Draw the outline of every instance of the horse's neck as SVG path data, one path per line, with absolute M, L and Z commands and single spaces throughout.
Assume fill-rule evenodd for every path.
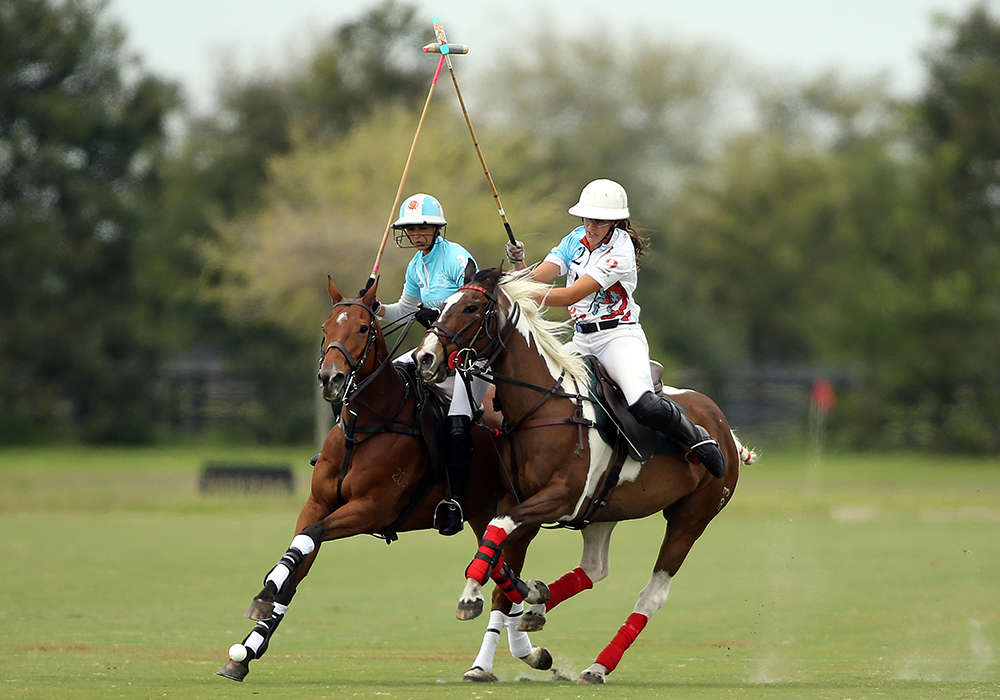
M 537 348 L 537 340 L 534 347 L 529 346 L 524 336 L 519 332 L 514 331 L 507 343 L 506 347 L 493 364 L 497 374 L 513 377 L 521 381 L 549 390 L 554 386 L 559 374 L 553 375 L 546 360 Z M 535 407 L 543 398 L 543 393 L 537 390 L 508 382 L 498 381 L 496 392 L 508 420 L 518 420 Z M 557 404 L 547 400 L 539 411 L 543 414 L 549 413 Z M 566 387 L 568 379 L 564 376 L 562 390 L 571 392 L 575 391 L 572 382 Z

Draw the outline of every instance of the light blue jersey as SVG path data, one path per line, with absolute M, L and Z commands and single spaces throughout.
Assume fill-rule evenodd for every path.
M 471 260 L 476 264 L 470 253 L 461 245 L 438 236 L 431 251 L 426 255 L 418 251 L 407 265 L 403 290 L 404 295 L 418 299 L 426 307 L 440 308 L 448 297 L 455 293 L 464 282 L 466 263 Z

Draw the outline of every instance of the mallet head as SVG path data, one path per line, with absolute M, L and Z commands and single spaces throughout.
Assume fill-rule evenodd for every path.
M 426 53 L 461 54 L 468 54 L 471 48 L 467 45 L 450 43 L 444 44 L 433 42 L 422 47 L 422 51 Z

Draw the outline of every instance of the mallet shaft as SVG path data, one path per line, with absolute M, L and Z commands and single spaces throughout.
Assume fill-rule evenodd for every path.
M 382 257 L 391 228 L 392 223 L 396 216 L 401 194 L 405 184 L 417 141 L 435 88 L 444 62 L 447 54 L 441 54 L 434 76 L 423 107 L 404 167 L 387 223 L 366 289 L 370 287 L 376 279 Z
M 498 209 L 498 213 L 501 219 L 511 244 L 517 243 L 507 218 L 493 179 L 489 171 L 484 157 L 479 145 L 471 120 L 458 84 L 457 78 L 451 62 L 449 54 L 442 54 L 442 58 L 445 58 L 460 104 L 463 114 L 471 136 L 474 146 Z M 439 19 L 435 18 L 433 24 L 435 35 L 440 45 L 448 45 L 445 33 Z

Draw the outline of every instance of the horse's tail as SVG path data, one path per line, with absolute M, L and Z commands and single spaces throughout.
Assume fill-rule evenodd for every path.
M 732 437 L 738 450 L 739 456 L 741 460 L 744 464 L 749 465 L 755 462 L 758 456 L 756 452 L 743 445 L 736 435 L 734 431 L 731 430 Z

